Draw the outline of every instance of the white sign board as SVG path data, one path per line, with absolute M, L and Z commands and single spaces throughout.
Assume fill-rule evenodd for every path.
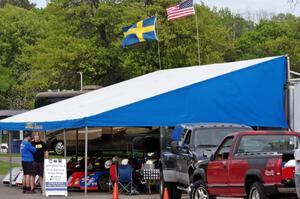
M 66 163 L 66 159 L 46 159 L 45 161 L 44 168 L 44 172 L 45 180 L 44 178 L 45 194 L 47 196 L 66 196 L 68 195 L 67 188 L 67 178 Z

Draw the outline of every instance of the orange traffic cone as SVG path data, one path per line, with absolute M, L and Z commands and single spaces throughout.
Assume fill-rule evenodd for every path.
M 164 188 L 163 199 L 169 199 L 169 196 L 167 187 Z
M 113 189 L 112 198 L 113 199 L 119 199 L 118 185 L 117 181 L 115 181 Z

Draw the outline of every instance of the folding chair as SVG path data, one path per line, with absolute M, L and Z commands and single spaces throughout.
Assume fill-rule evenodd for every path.
M 129 165 L 120 165 L 118 168 L 119 182 L 118 180 L 119 187 L 119 191 L 120 193 L 125 192 L 131 194 L 133 191 L 133 183 L 132 174 L 133 170 L 131 166 Z
M 109 169 L 109 191 L 111 192 L 113 189 L 114 184 L 117 180 L 118 177 L 117 172 L 117 164 L 112 164 Z

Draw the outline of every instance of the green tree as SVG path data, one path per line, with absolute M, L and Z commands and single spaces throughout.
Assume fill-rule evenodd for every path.
M 4 7 L 5 5 L 9 4 L 19 7 L 26 9 L 31 9 L 35 7 L 35 4 L 30 2 L 29 0 L 0 0 L 0 7 Z
M 270 20 L 266 21 L 262 21 L 257 25 L 253 31 L 248 32 L 244 34 L 238 39 L 236 44 L 238 49 L 238 59 L 249 59 L 253 58 L 271 56 L 288 54 L 290 56 L 292 69 L 299 71 L 300 61 L 300 43 L 298 31 L 299 31 L 300 24 L 299 18 L 289 15 L 279 15 Z
M 6 71 L 9 71 L 4 74 L 10 74 L 10 81 L 8 81 L 11 92 L 1 93 L 1 95 L 7 102 L 2 104 L 8 104 L 12 107 L 19 108 L 23 108 L 23 102 L 21 102 L 27 98 L 22 94 L 24 93 L 18 91 L 18 86 L 24 82 L 28 75 L 28 71 L 30 66 L 30 63 L 23 62 L 22 57 L 26 48 L 35 45 L 39 39 L 43 38 L 44 32 L 43 25 L 44 20 L 40 19 L 40 15 L 39 11 L 28 10 L 10 5 L 6 5 L 4 8 L 0 8 L 0 67 Z

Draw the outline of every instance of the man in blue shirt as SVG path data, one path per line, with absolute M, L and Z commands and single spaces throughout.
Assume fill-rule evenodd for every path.
M 24 172 L 23 179 L 23 193 L 35 193 L 34 188 L 35 181 L 34 177 L 33 164 L 34 157 L 33 159 L 33 153 L 37 152 L 36 151 L 36 148 L 32 146 L 31 142 L 31 132 L 27 132 L 24 132 L 24 139 L 21 144 L 20 147 L 22 159 L 23 174 Z

